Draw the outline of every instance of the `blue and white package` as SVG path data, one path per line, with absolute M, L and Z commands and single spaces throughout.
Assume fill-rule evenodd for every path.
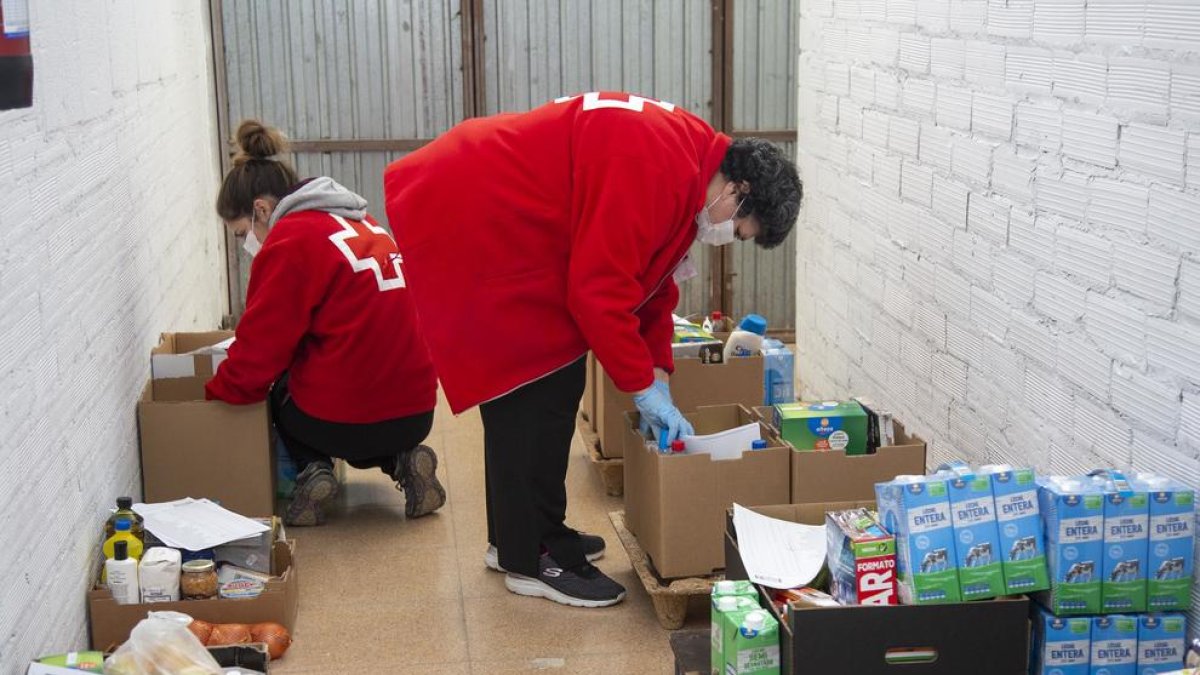
M 1116 614 L 1092 617 L 1090 675 L 1137 675 L 1139 625 L 1137 616 Z
M 1001 562 L 999 532 L 997 527 L 996 508 L 989 476 L 975 474 L 965 465 L 953 467 L 939 470 L 939 475 L 945 475 L 950 502 L 960 589 L 963 600 L 993 598 L 1004 594 L 1004 581 Z
M 1039 605 L 1036 610 L 1033 622 L 1033 675 L 1090 675 L 1089 666 L 1091 651 L 1091 619 L 1087 617 L 1058 617 Z
M 980 473 L 990 477 L 995 504 L 1005 587 L 1007 594 L 1031 593 L 1049 588 L 1044 528 L 1039 507 L 1035 472 L 1031 469 L 999 465 L 988 465 L 980 468 Z
M 1101 607 L 1101 568 L 1104 551 L 1104 512 L 1103 495 L 1089 478 L 1050 477 L 1039 479 L 1039 505 L 1045 525 L 1047 560 L 1051 586 L 1049 590 L 1038 595 L 1041 602 L 1056 614 L 1098 614 Z
M 1136 479 L 1148 490 L 1150 519 L 1147 575 L 1148 579 L 1147 604 L 1150 611 L 1188 610 L 1191 606 L 1191 588 L 1194 571 L 1195 519 L 1194 489 L 1166 477 L 1141 473 Z
M 768 338 L 763 341 L 762 354 L 764 358 L 764 405 L 773 405 L 777 403 L 787 403 L 795 401 L 794 381 L 794 354 L 779 340 Z
M 906 475 L 875 485 L 880 523 L 896 537 L 897 584 L 902 604 L 932 604 L 961 601 L 955 550 L 954 534 L 945 477 Z
M 1093 473 L 1092 478 L 1104 492 L 1104 561 L 1102 567 L 1101 611 L 1106 613 L 1119 612 L 1146 612 L 1146 604 L 1149 528 L 1149 502 L 1147 490 L 1136 481 L 1130 481 L 1120 471 L 1102 470 Z
M 1139 619 L 1139 638 L 1138 675 L 1157 675 L 1182 669 L 1184 664 L 1186 635 L 1186 620 L 1182 614 L 1170 613 L 1166 614 L 1142 614 Z

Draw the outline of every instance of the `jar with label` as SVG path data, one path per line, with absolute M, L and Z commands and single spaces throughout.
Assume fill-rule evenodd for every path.
M 180 587 L 181 594 L 184 599 L 207 599 L 216 597 L 218 592 L 218 580 L 214 563 L 209 560 L 190 560 L 182 565 Z

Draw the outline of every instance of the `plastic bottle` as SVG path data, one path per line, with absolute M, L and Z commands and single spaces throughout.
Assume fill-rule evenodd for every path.
M 768 447 L 766 439 L 758 439 L 752 441 L 751 450 L 762 450 Z
M 140 588 L 138 578 L 138 562 L 128 555 L 130 540 L 120 539 L 113 542 L 113 556 L 105 562 L 106 583 L 115 601 L 119 604 L 138 604 L 140 600 Z M 124 521 L 127 526 L 129 521 Z
M 132 510 L 133 499 L 127 496 L 117 497 L 116 503 L 118 508 L 107 520 L 105 528 L 105 539 L 111 538 L 114 535 L 116 522 L 119 518 L 124 518 L 129 520 L 131 524 L 130 530 L 135 537 L 144 543 L 144 536 L 143 521 L 142 517 Z
M 671 454 L 683 454 L 685 451 L 685 442 L 679 439 L 677 439 L 671 442 Z
M 103 551 L 107 560 L 115 557 L 115 544 L 121 541 L 127 542 L 127 556 L 136 562 L 141 558 L 144 546 L 142 541 L 131 532 L 131 520 L 124 518 L 120 518 L 116 520 L 114 534 L 103 543 Z
M 757 354 L 761 351 L 767 323 L 764 317 L 756 314 L 748 314 L 741 322 L 736 330 L 732 332 L 724 348 L 724 358 L 726 362 L 735 357 L 745 357 Z

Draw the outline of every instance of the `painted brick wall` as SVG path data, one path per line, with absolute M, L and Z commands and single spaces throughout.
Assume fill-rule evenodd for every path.
M 930 441 L 930 464 L 953 458 L 1032 465 L 1045 472 L 1076 473 L 1104 465 L 1161 471 L 1200 486 L 1200 65 L 1200 3 L 1181 0 L 813 0 L 801 4 L 799 163 L 807 194 L 798 238 L 798 340 L 804 393 L 815 398 L 867 394 L 881 400 Z
M 100 527 L 117 495 L 139 493 L 135 403 L 149 374 L 148 353 L 161 331 L 216 326 L 225 306 L 220 226 L 212 207 L 218 179 L 206 9 L 202 3 L 71 0 L 65 3 L 31 3 L 36 102 L 32 109 L 0 112 L 0 395 L 0 583 L 0 673 L 23 673 L 29 656 L 86 646 L 84 592 L 99 555 Z

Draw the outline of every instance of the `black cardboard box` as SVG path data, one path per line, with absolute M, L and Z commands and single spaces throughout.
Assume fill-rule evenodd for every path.
M 965 603 L 917 606 L 844 606 L 833 608 L 790 608 L 790 624 L 781 618 L 763 589 L 759 586 L 760 600 L 780 620 L 781 674 L 824 674 L 829 673 L 897 675 L 1021 675 L 1028 672 L 1029 642 L 1029 599 L 1023 596 Z M 753 507 L 754 511 L 775 518 L 816 525 L 824 523 L 824 512 L 854 505 L 844 502 Z M 749 579 L 738 550 L 731 510 L 728 516 L 725 540 L 726 578 L 733 580 Z M 934 658 L 918 662 L 897 662 L 913 650 L 932 651 Z

